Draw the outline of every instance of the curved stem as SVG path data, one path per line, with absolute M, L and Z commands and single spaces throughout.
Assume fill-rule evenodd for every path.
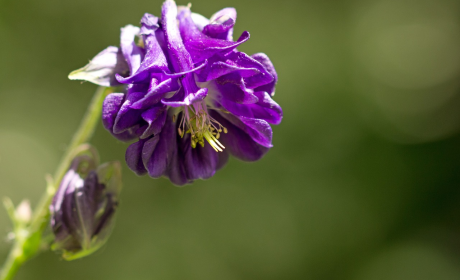
M 26 226 L 15 229 L 15 242 L 5 262 L 0 275 L 0 280 L 7 280 L 12 279 L 22 264 L 29 259 L 38 253 L 38 249 L 43 232 L 47 227 L 50 217 L 49 206 L 56 191 L 72 160 L 74 155 L 74 151 L 81 145 L 89 141 L 101 116 L 102 104 L 106 95 L 112 92 L 112 88 L 99 87 L 90 103 L 86 113 L 80 124 L 79 128 L 75 133 L 70 144 L 61 160 L 53 178 L 47 177 L 47 188 L 34 212 L 31 222 Z M 37 248 L 25 248 L 31 244 L 37 244 Z M 38 243 L 32 240 L 38 238 Z

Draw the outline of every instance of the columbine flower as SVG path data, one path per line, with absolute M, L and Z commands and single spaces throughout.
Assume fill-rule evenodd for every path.
M 236 11 L 232 8 L 226 8 L 213 15 L 209 20 L 199 14 L 191 13 L 190 7 L 177 7 L 173 0 L 168 0 L 163 4 L 161 20 L 150 14 L 145 14 L 141 21 L 141 28 L 129 25 L 121 29 L 121 48 L 110 47 L 97 55 L 87 66 L 71 73 L 70 78 L 87 80 L 103 86 L 124 86 L 124 92 L 110 94 L 103 103 L 103 121 L 105 128 L 122 141 L 138 140 L 127 148 L 126 159 L 128 166 L 139 175 L 147 173 L 152 177 L 168 176 L 173 183 L 180 185 L 199 179 L 209 178 L 227 162 L 229 153 L 242 160 L 253 161 L 260 159 L 272 146 L 272 130 L 269 124 L 280 124 L 282 117 L 282 109 L 273 99 L 277 77 L 273 64 L 265 54 L 260 53 L 249 56 L 235 48 L 249 39 L 249 32 L 244 32 L 237 41 L 233 41 L 233 29 L 236 19 Z
M 63 251 L 63 257 L 67 260 L 71 260 L 83 257 L 95 251 L 103 245 L 109 237 L 113 224 L 113 216 L 118 204 L 118 196 L 121 189 L 121 168 L 118 162 L 107 163 L 97 167 L 97 163 L 93 156 L 81 155 L 74 159 L 68 171 L 63 178 L 50 206 L 51 218 L 51 224 L 55 239 L 51 249 Z

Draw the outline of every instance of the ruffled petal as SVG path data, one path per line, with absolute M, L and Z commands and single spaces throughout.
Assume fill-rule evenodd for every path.
M 268 148 L 272 148 L 272 130 L 268 122 L 264 120 L 260 119 L 250 118 L 242 116 L 236 116 L 232 114 L 224 113 L 220 115 L 226 119 L 226 120 L 246 133 L 257 143 Z
M 115 122 L 116 117 L 123 103 L 125 97 L 125 93 L 111 93 L 104 99 L 102 109 L 102 122 L 104 126 L 108 131 L 113 132 L 113 126 Z
M 265 120 L 243 117 L 239 117 L 240 121 L 246 125 L 244 130 L 248 135 L 252 137 L 253 140 L 264 147 L 270 148 L 274 145 L 271 144 L 272 140 L 272 130 L 269 124 Z
M 232 35 L 233 37 L 233 27 L 236 21 L 237 14 L 235 8 L 224 8 L 213 15 L 210 19 L 210 23 L 203 28 L 203 34 L 213 38 L 231 41 L 233 40 Z
M 270 149 L 261 145 L 254 141 L 252 137 L 242 129 L 235 125 L 227 119 L 230 116 L 227 114 L 224 115 L 213 111 L 211 113 L 214 118 L 227 128 L 228 132 L 225 134 L 221 134 L 221 138 L 218 140 L 225 146 L 225 150 L 229 152 L 234 156 L 242 160 L 247 161 L 254 161 L 258 160 Z
M 72 72 L 68 76 L 70 80 L 84 80 L 98 85 L 107 87 L 120 85 L 115 76 L 116 74 L 125 75 L 129 72 L 129 68 L 120 49 L 116 47 L 110 46 L 98 54 L 85 66 Z
M 125 94 L 121 93 L 113 93 L 108 95 L 105 99 L 103 103 L 102 114 L 102 121 L 105 128 L 116 138 L 121 141 L 129 141 L 137 137 L 136 130 L 138 127 L 129 128 L 121 133 L 114 133 L 113 129 L 116 117 L 124 101 Z
M 223 99 L 220 101 L 223 108 L 231 113 L 236 116 L 249 118 L 260 119 L 264 120 L 272 124 L 278 124 L 281 122 L 283 114 L 282 108 L 265 92 L 257 92 L 253 94 L 256 96 L 258 100 L 255 104 L 245 104 L 243 105 L 227 99 Z
M 207 88 L 203 88 L 199 89 L 196 93 L 192 94 L 186 94 L 184 88 L 181 88 L 174 96 L 168 99 L 164 99 L 160 101 L 165 105 L 173 107 L 177 107 L 188 106 L 192 105 L 193 103 L 200 102 L 207 96 L 208 90 Z
M 148 172 L 147 171 L 144 166 L 142 159 L 142 152 L 144 144 L 147 140 L 148 139 L 140 139 L 140 140 L 130 145 L 127 149 L 125 155 L 125 159 L 128 166 L 133 172 L 140 176 L 145 174 Z
M 179 90 L 179 85 L 175 79 L 168 79 L 163 81 L 159 84 L 148 91 L 144 97 L 132 104 L 131 108 L 136 109 L 146 109 L 152 106 L 154 106 L 170 92 Z
M 204 27 L 210 23 L 210 20 L 200 14 L 196 13 L 191 13 L 191 16 L 193 21 L 197 28 L 201 31 L 205 28 Z M 180 6 L 179 8 L 181 8 Z
M 166 0 L 163 5 L 162 10 L 162 21 L 166 43 L 171 62 L 176 73 L 177 72 L 183 72 L 189 70 L 193 68 L 193 63 L 192 59 L 190 55 L 185 48 L 182 40 L 181 35 L 177 26 L 177 7 L 174 1 L 170 0 Z
M 164 75 L 165 77 L 174 78 L 178 78 L 185 75 L 190 74 L 192 74 L 204 68 L 208 63 L 208 61 L 206 59 L 205 61 L 196 67 L 192 68 L 189 69 L 191 70 L 187 70 L 182 72 L 178 72 L 170 74 L 166 73 Z
M 271 61 L 266 54 L 262 53 L 256 53 L 258 54 L 253 54 L 251 57 L 261 63 L 264 67 L 274 78 L 271 82 L 261 86 L 255 89 L 257 91 L 263 91 L 267 92 L 270 96 L 274 96 L 275 92 L 275 86 L 277 82 L 278 78 L 277 73 Z
M 217 79 L 213 84 L 212 82 L 210 86 L 214 92 L 216 91 L 215 95 L 220 96 L 222 100 L 226 100 L 237 103 L 244 104 L 252 104 L 257 102 L 258 98 L 253 94 L 253 90 L 247 89 L 244 82 L 242 77 L 236 77 L 228 80 L 230 80 L 235 82 L 225 82 L 221 79 Z M 232 73 L 223 77 L 234 76 L 239 76 L 239 73 Z
M 162 19 L 164 31 L 164 34 L 171 62 L 176 73 L 177 72 L 184 72 L 192 70 L 194 65 L 191 57 L 185 48 L 177 25 L 177 7 L 174 1 L 168 0 L 164 2 L 162 10 Z M 193 73 L 187 72 L 181 80 L 182 89 L 177 92 L 174 96 L 168 99 L 163 99 L 162 103 L 166 105 L 175 107 L 193 104 L 204 99 L 207 93 L 207 89 L 202 89 L 198 88 L 195 82 Z
M 156 30 L 159 28 L 160 28 L 159 23 L 159 18 L 151 14 L 147 13 L 145 13 L 141 20 L 141 25 L 140 34 L 146 36 L 150 35 L 154 35 Z
M 144 166 L 147 170 L 150 177 L 157 178 L 167 174 L 168 168 L 169 165 L 173 156 L 174 149 L 176 136 L 176 132 L 174 124 L 171 117 L 169 115 L 166 119 L 163 129 L 162 128 L 161 133 L 156 135 L 147 141 L 146 141 L 142 150 L 142 159 Z
M 140 33 L 143 37 L 145 49 L 145 55 L 140 65 L 138 70 L 134 74 L 129 77 L 124 78 L 120 76 L 117 77 L 118 81 L 126 84 L 144 82 L 154 73 L 169 73 L 168 64 L 165 56 L 160 46 L 156 37 L 156 31 L 159 27 L 158 22 L 158 18 L 150 14 L 146 13 L 141 21 L 142 25 Z
M 120 44 L 123 55 L 128 65 L 129 65 L 130 73 L 134 73 L 138 70 L 142 60 L 144 56 L 144 50 L 140 47 L 136 45 L 135 40 L 135 36 L 139 35 L 140 29 L 137 27 L 130 25 L 128 25 L 121 29 L 121 34 L 120 38 L 121 40 Z
M 142 118 L 147 122 L 148 126 L 140 137 L 142 139 L 146 138 L 155 134 L 158 134 L 162 129 L 165 123 L 166 117 L 167 115 L 166 106 L 156 106 L 142 113 Z
M 249 66 L 245 68 L 238 65 L 233 61 L 227 58 L 226 56 L 215 55 L 209 59 L 207 65 L 201 70 L 196 73 L 198 82 L 204 82 L 216 79 L 223 76 L 234 72 L 238 72 L 241 77 L 250 77 L 258 74 L 261 72 L 257 68 Z
M 190 54 L 194 63 L 198 63 L 207 59 L 218 53 L 225 54 L 230 52 L 242 43 L 248 40 L 250 36 L 248 32 L 245 31 L 240 37 L 237 42 L 230 41 L 211 38 L 200 31 L 193 22 L 189 8 L 183 8 L 178 16 L 180 32 L 187 50 Z
M 265 85 L 274 81 L 274 76 L 266 69 L 262 63 L 251 57 L 242 52 L 235 52 L 237 51 L 231 53 L 226 56 L 227 60 L 231 61 L 240 67 L 245 69 L 250 68 L 254 68 L 258 70 L 257 74 L 250 76 L 244 76 L 243 79 L 247 88 L 255 89 L 254 88 Z
M 258 97 L 259 101 L 255 104 L 251 104 L 250 107 L 254 118 L 262 119 L 272 124 L 276 125 L 280 124 L 283 117 L 283 111 L 280 105 L 273 100 L 270 95 L 266 92 L 255 92 L 254 94 Z
M 113 130 L 115 134 L 121 133 L 137 125 L 140 126 L 142 125 L 142 120 L 141 116 L 142 112 L 141 110 L 132 109 L 131 105 L 140 99 L 146 94 L 143 91 L 145 85 L 140 86 L 134 86 L 130 89 L 129 89 L 125 100 L 118 113 L 114 123 Z

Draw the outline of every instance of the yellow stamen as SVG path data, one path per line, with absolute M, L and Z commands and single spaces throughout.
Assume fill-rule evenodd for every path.
M 198 143 L 200 146 L 204 147 L 206 140 L 216 152 L 222 152 L 225 148 L 218 140 L 220 137 L 220 132 L 224 131 L 224 133 L 227 133 L 227 129 L 214 119 L 208 115 L 206 105 L 204 104 L 195 104 L 192 106 L 186 106 L 184 109 L 183 116 L 178 128 L 178 133 L 182 138 L 186 132 L 191 134 L 191 145 L 194 149 Z

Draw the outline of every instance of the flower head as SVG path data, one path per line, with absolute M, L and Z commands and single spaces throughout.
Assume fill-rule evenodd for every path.
M 102 246 L 106 241 L 111 231 L 113 224 L 113 217 L 118 204 L 118 196 L 121 189 L 121 170 L 119 162 L 106 163 L 97 167 L 97 160 L 94 155 L 83 154 L 76 157 L 73 161 L 68 171 L 63 178 L 50 206 L 51 218 L 51 225 L 55 238 L 52 249 L 63 251 L 63 257 L 68 260 L 79 258 L 90 254 Z
M 189 183 L 196 179 L 209 178 L 226 163 L 229 154 L 246 161 L 258 161 L 272 146 L 272 130 L 270 124 L 280 124 L 282 117 L 282 109 L 273 99 L 277 75 L 272 63 L 265 54 L 260 53 L 250 56 L 235 49 L 250 38 L 246 30 L 237 41 L 233 41 L 233 29 L 236 19 L 236 11 L 232 8 L 226 8 L 216 13 L 209 19 L 191 12 L 190 7 L 177 7 L 173 0 L 168 0 L 163 3 L 161 19 L 150 14 L 144 14 L 140 28 L 129 25 L 121 29 L 121 48 L 110 47 L 98 54 L 87 66 L 71 73 L 70 78 L 87 80 L 103 86 L 123 86 L 123 92 L 110 94 L 105 100 L 103 106 L 103 121 L 105 128 L 122 141 L 138 140 L 128 147 L 126 154 L 127 165 L 138 175 L 148 174 L 154 178 L 166 176 L 177 185 Z

